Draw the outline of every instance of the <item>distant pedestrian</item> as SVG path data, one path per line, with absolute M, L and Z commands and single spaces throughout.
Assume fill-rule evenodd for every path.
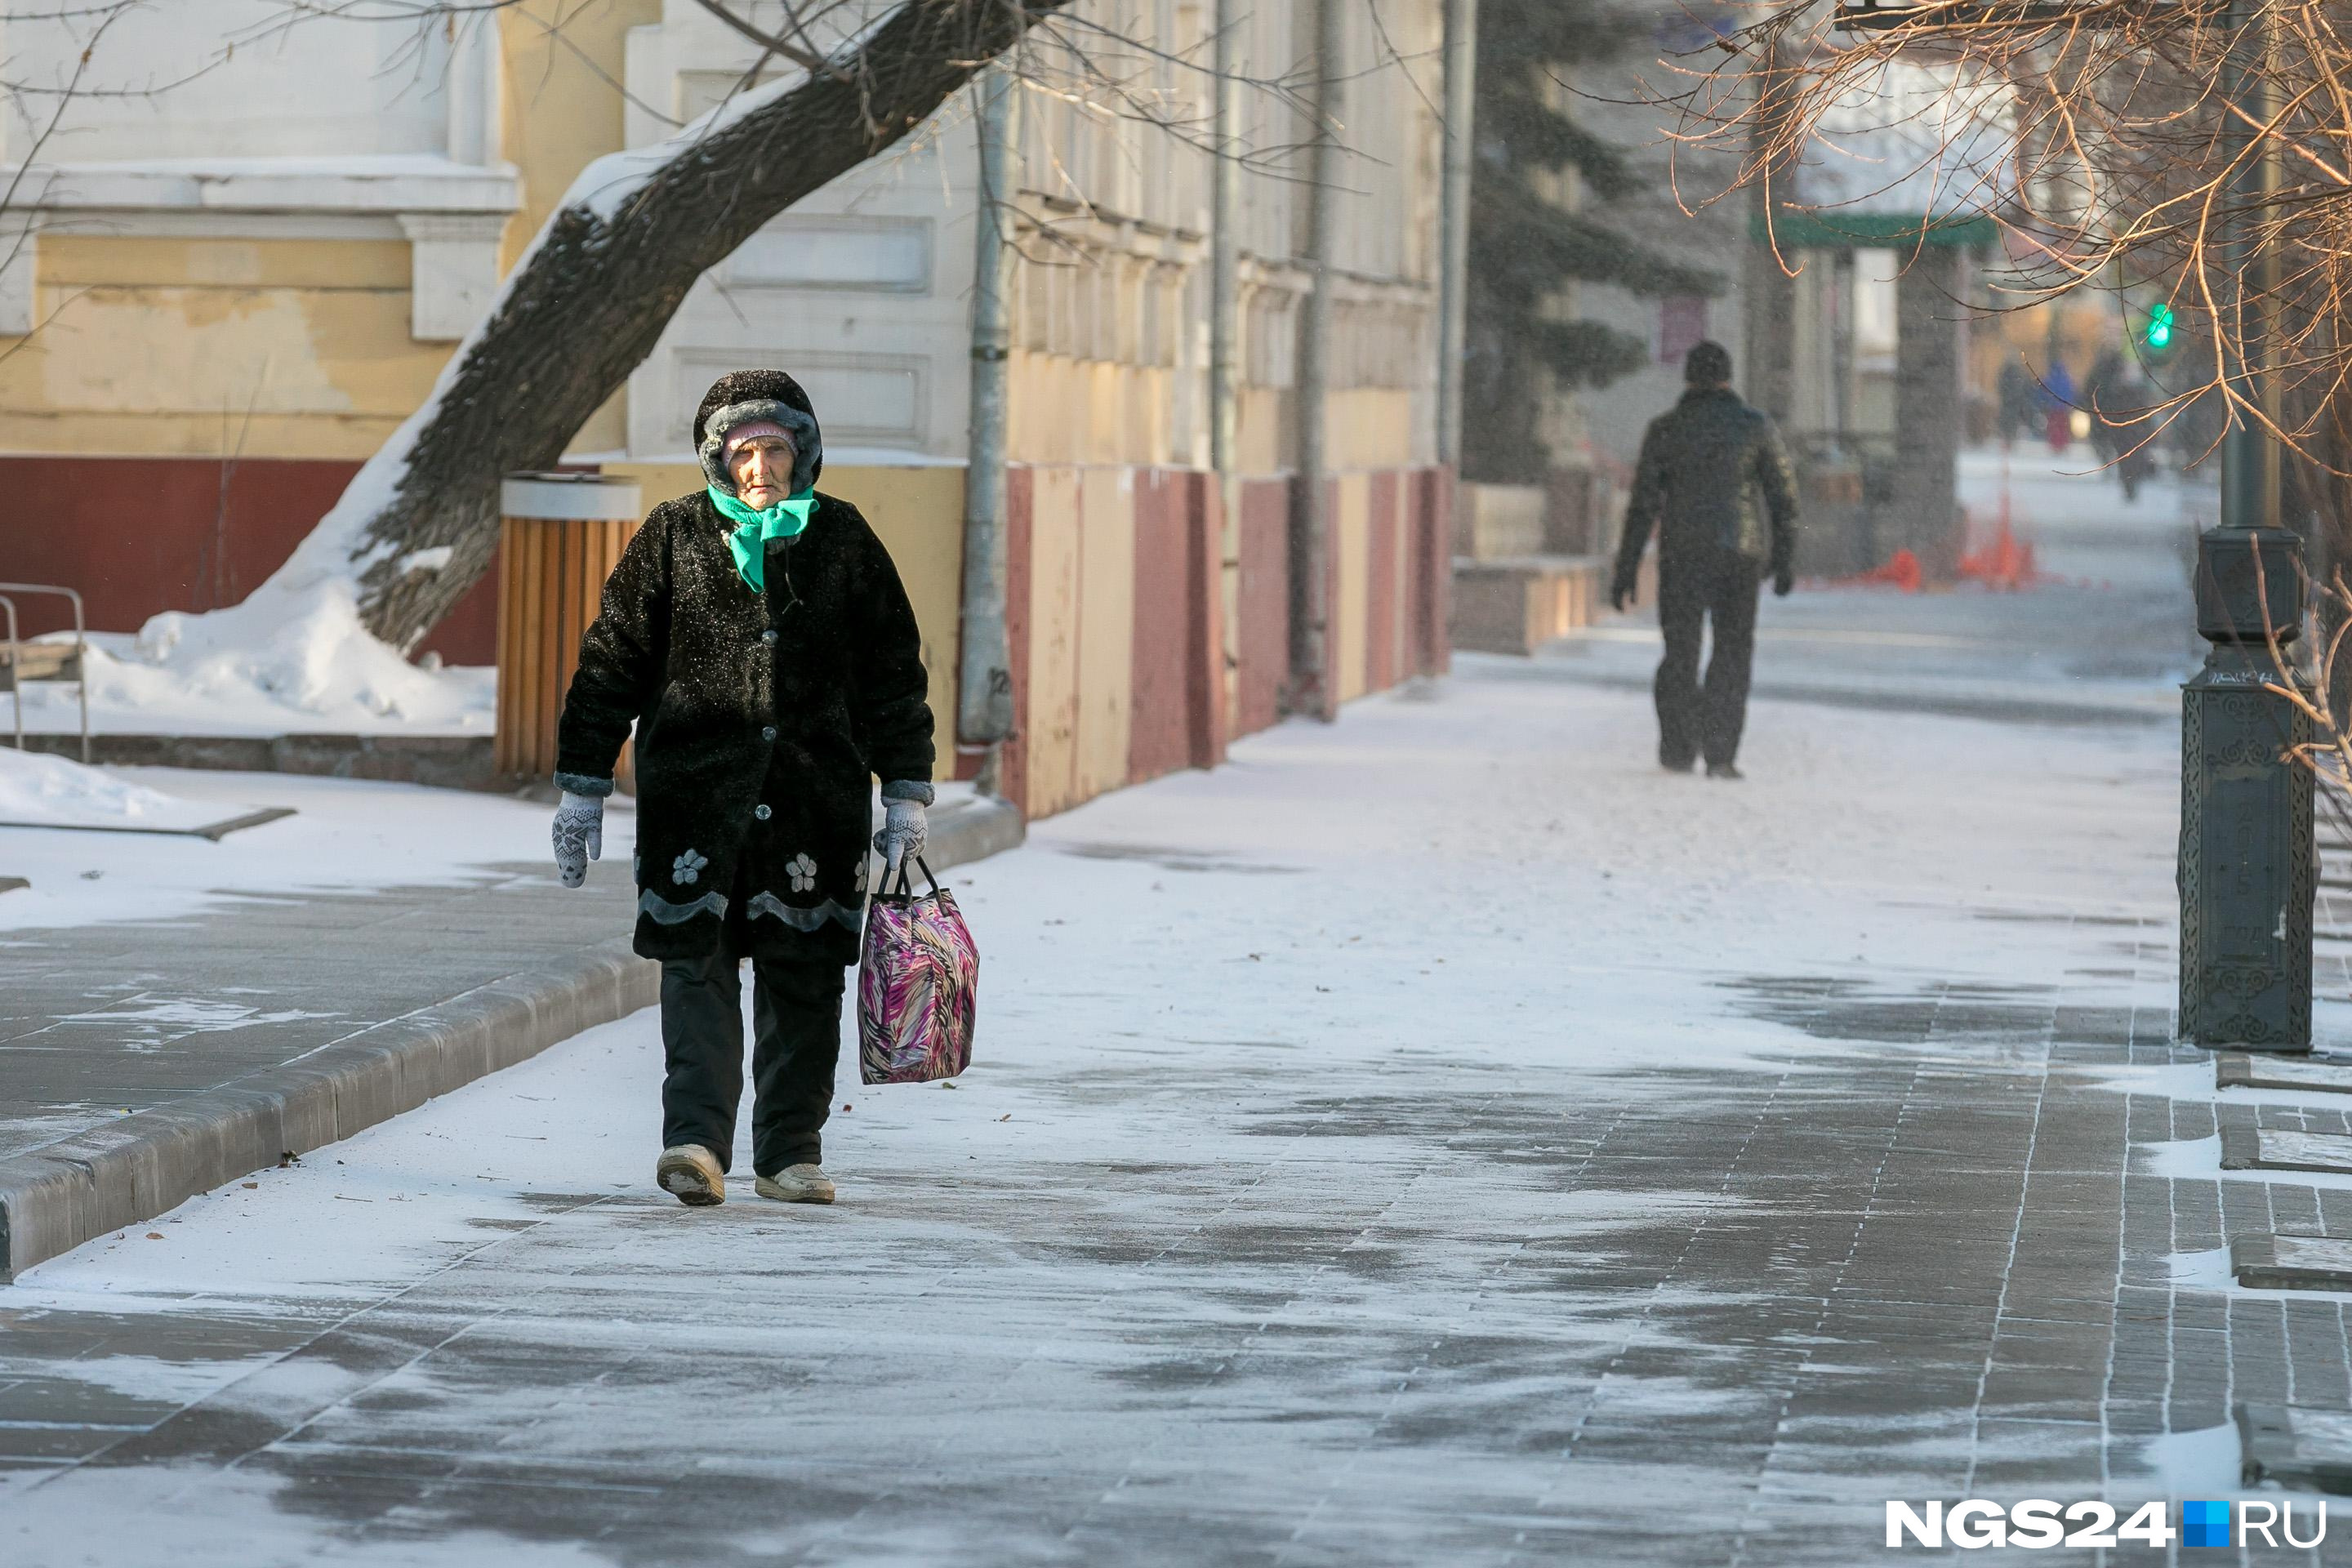
M 1666 648 L 1654 682 L 1662 766 L 1686 773 L 1703 754 L 1709 777 L 1738 779 L 1736 758 L 1744 726 L 1761 581 L 1769 575 L 1779 596 L 1792 590 L 1798 510 L 1790 465 L 1772 421 L 1730 390 L 1731 359 L 1721 344 L 1703 341 L 1690 350 L 1685 361 L 1685 391 L 1675 407 L 1650 423 L 1641 447 L 1633 490 L 1628 501 L 1611 599 L 1621 611 L 1635 592 L 1640 560 L 1654 526 L 1659 534 L 1659 620 Z M 1712 620 L 1714 645 L 1702 687 L 1698 670 L 1703 628 Z
M 2126 361 L 2119 351 L 2110 347 L 2101 350 L 2081 387 L 2082 406 L 2090 414 L 2089 441 L 2100 464 L 2112 465 L 2132 437 L 2122 426 L 2129 415 L 2123 399 L 2130 372 Z
M 2013 358 L 2003 361 L 1998 377 L 1998 438 L 2007 447 L 2021 434 L 2030 437 L 2041 430 L 2042 423 L 2037 398 L 2037 387 L 2032 374 L 2021 362 Z
M 2077 394 L 2074 381 L 2063 359 L 2053 359 L 2041 383 L 2046 438 L 2053 451 L 2063 456 L 2074 440 L 2073 423 L 2077 405 Z
M 855 506 L 813 489 L 823 463 L 820 431 L 806 393 L 782 371 L 751 369 L 723 375 L 702 401 L 691 429 L 707 488 L 654 509 L 606 584 L 560 721 L 554 850 L 563 884 L 576 888 L 601 850 L 602 811 L 621 748 L 635 726 L 638 784 L 635 952 L 660 962 L 664 1132 L 656 1181 L 688 1205 L 722 1203 L 744 1080 L 740 962 L 754 962 L 753 1159 L 759 1194 L 781 1201 L 832 1203 L 835 1190 L 820 1163 L 839 1049 L 845 966 L 856 961 L 868 880 L 873 780 L 880 778 L 887 824 L 873 839 L 889 873 L 923 848 L 935 744 L 917 623 L 892 559 Z

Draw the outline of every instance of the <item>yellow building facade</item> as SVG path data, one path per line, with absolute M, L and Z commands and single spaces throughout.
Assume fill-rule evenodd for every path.
M 415 26 L 329 16 L 267 30 L 268 0 L 192 0 L 85 37 L 72 18 L 6 23 L 5 47 L 34 79 L 68 77 L 87 49 L 87 83 L 167 82 L 149 96 L 77 99 L 37 142 L 13 121 L 5 155 L 26 172 L 0 242 L 0 463 L 16 504 L 0 539 L 0 574 L 81 587 L 98 627 L 132 630 L 152 613 L 234 603 L 272 570 L 362 462 L 415 407 L 572 183 L 601 155 L 657 143 L 776 66 L 695 0 L 534 0 Z M 1188 711 L 1184 746 L 1142 696 L 1161 636 L 1138 618 L 1177 531 L 1209 528 L 1227 622 L 1273 596 L 1236 579 L 1276 572 L 1297 426 L 1295 344 L 1307 285 L 1297 62 L 1311 41 L 1307 5 L 1245 7 L 1239 457 L 1250 529 L 1226 527 L 1208 469 L 1209 239 L 1212 7 L 1187 0 L 1087 0 L 1085 58 L 1040 31 L 1024 46 L 1009 447 L 1023 502 L 1017 622 L 1045 809 L 1189 760 L 1271 717 L 1280 698 L 1265 627 L 1245 678 L 1230 625 L 1215 712 Z M 969 92 L 891 150 L 780 216 L 693 289 L 655 351 L 572 441 L 572 460 L 640 478 L 649 500 L 698 487 L 685 426 L 710 379 L 744 363 L 780 363 L 808 385 L 827 434 L 826 486 L 857 501 L 891 542 L 923 619 L 944 743 L 951 744 L 978 176 Z M 1349 696 L 1398 679 L 1412 638 L 1402 591 L 1433 471 L 1438 163 L 1437 0 L 1411 0 L 1373 18 L 1347 7 L 1328 449 L 1333 468 L 1337 685 Z M 458 661 L 489 658 L 495 592 L 485 584 L 424 646 Z M 777 6 L 746 2 L 747 19 L 782 24 Z

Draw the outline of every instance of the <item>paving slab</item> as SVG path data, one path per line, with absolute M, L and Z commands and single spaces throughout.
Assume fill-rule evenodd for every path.
M 2352 1240 L 2315 1236 L 2259 1233 L 2238 1237 L 2231 1246 L 2231 1272 L 2241 1285 L 2252 1289 L 2352 1291 Z
M 2274 1170 L 2352 1174 L 2352 1136 L 2271 1128 L 2230 1127 L 2222 1131 L 2221 1168 L 2228 1170 Z
M 2216 1083 L 2219 1089 L 2243 1088 L 2352 1093 L 2352 1058 L 2305 1058 L 2290 1055 L 2227 1052 L 2215 1058 Z

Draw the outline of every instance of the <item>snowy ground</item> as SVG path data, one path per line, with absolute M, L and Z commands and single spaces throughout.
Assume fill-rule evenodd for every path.
M 2352 1345 L 2337 1300 L 2236 1290 L 2221 1266 L 2231 1237 L 2269 1226 L 2352 1235 L 2352 1183 L 2221 1175 L 2217 1128 L 2352 1129 L 2322 1096 L 2218 1096 L 2202 1058 L 2169 1046 L 2177 734 L 2159 723 L 2049 726 L 1760 701 L 1737 785 L 1658 773 L 1646 696 L 1478 660 L 1454 679 L 1251 740 L 1215 774 L 1182 773 L 1036 826 L 1028 847 L 954 876 L 984 960 L 977 1063 L 954 1089 L 840 1086 L 827 1151 L 840 1206 L 682 1208 L 651 1188 L 660 1047 L 650 1014 L 596 1030 L 399 1120 L 32 1270 L 0 1299 L 0 1563 L 38 1564 L 973 1564 L 1803 1563 L 1842 1568 L 1881 1552 L 1885 1499 L 2237 1497 L 2236 1399 L 2352 1406 Z M 2017 595 L 1799 595 L 1766 666 L 1868 664 L 1889 683 L 2001 679 L 2163 692 L 2183 605 L 2161 526 L 2105 525 L 2086 503 L 2060 522 L 2089 562 L 2072 588 Z M 320 785 L 270 876 L 407 875 L 387 857 L 513 859 L 502 801 L 435 836 L 368 787 Z M 2324 1040 L 2352 1041 L 2340 964 L 2319 1009 Z M 218 898 L 173 869 L 159 897 Z
M 1638 698 L 1468 679 L 1256 739 L 1219 773 L 1180 775 L 1038 826 L 1031 845 L 957 879 L 984 958 L 978 1065 L 955 1089 L 843 1086 L 827 1150 L 842 1205 L 684 1210 L 649 1188 L 659 1049 L 649 1014 L 599 1030 L 384 1127 L 35 1270 L 0 1299 L 10 1331 L 0 1415 L 24 1466 L 0 1479 L 0 1558 L 47 1563 L 1825 1563 L 1876 1552 L 1885 1497 L 2232 1495 L 2226 1404 L 2136 1405 L 2112 1371 L 2118 1314 L 2063 1310 L 2175 1269 L 2171 1250 L 2118 1262 L 2126 1109 L 2197 1098 L 2161 1040 L 2168 984 L 2172 739 L 1765 706 L 1741 786 L 1658 775 Z M 2038 1224 L 2069 1239 L 2063 1257 L 2018 1252 Z M 2175 1185 L 2216 1185 L 2191 1149 Z

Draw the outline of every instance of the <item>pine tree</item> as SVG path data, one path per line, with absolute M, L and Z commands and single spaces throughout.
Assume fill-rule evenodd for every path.
M 1633 170 L 1622 149 L 1590 132 L 1559 105 L 1553 83 L 1575 68 L 1622 54 L 1645 34 L 1637 19 L 1587 0 L 1482 0 L 1475 97 L 1475 161 L 1471 198 L 1463 467 L 1466 477 L 1486 483 L 1542 483 L 1552 458 L 1540 436 L 1546 402 L 1557 392 L 1601 385 L 1644 364 L 1650 348 L 1643 339 L 1595 321 L 1554 319 L 1553 302 L 1562 287 L 1578 281 L 1614 284 L 1640 295 L 1714 294 L 1723 286 L 1718 277 L 1668 257 L 1606 222 L 1609 208 L 1641 200 L 1672 200 Z M 1586 210 L 1570 211 L 1551 197 L 1564 169 L 1580 177 Z

